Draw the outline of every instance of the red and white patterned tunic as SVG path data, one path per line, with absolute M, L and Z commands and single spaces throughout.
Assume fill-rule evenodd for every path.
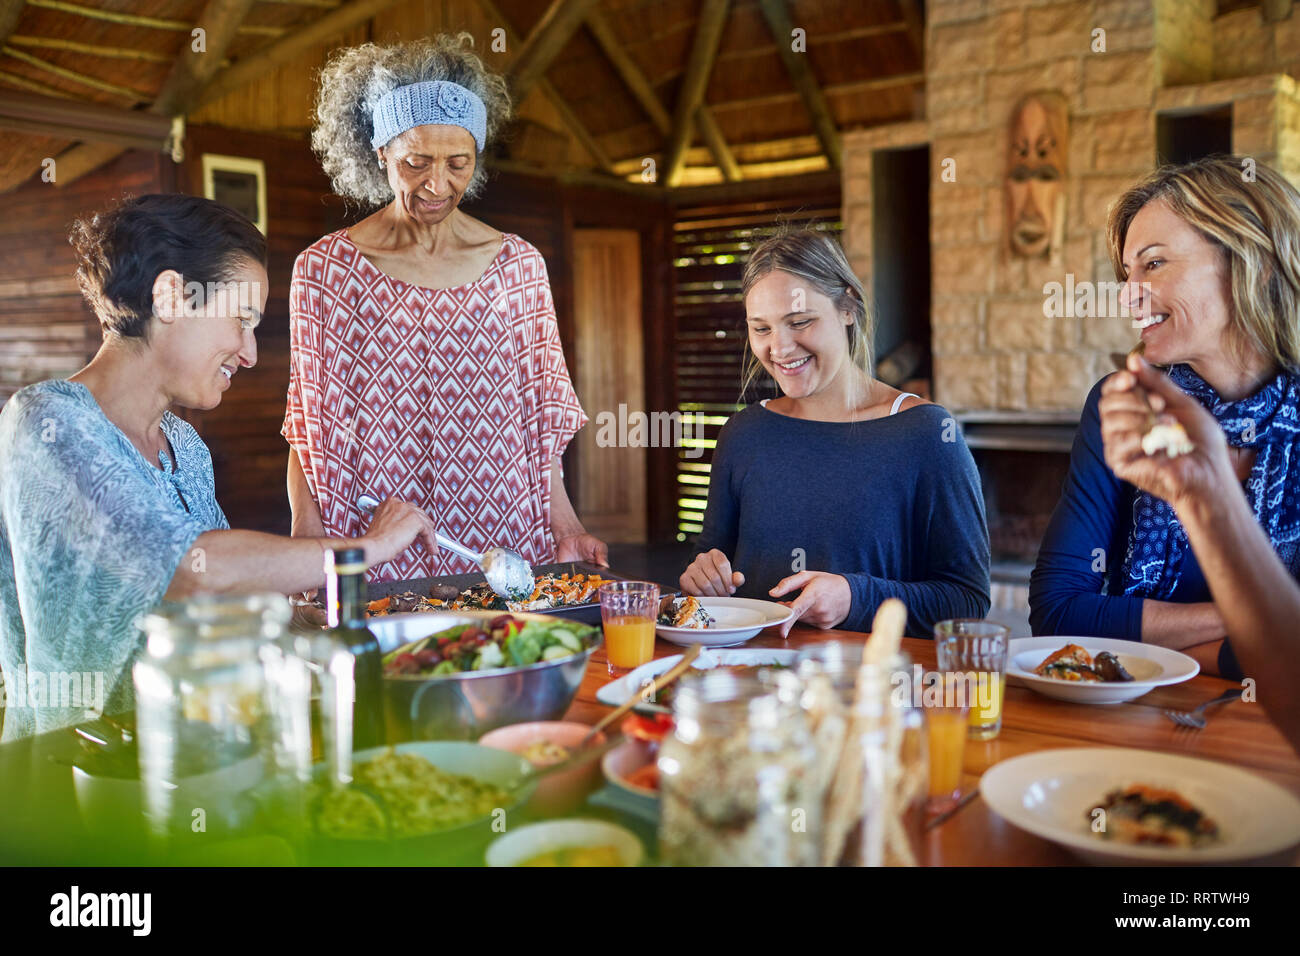
M 535 247 L 517 236 L 505 233 L 500 251 L 483 275 L 467 285 L 438 290 L 412 285 L 385 274 L 363 256 L 343 230 L 323 237 L 296 258 L 291 287 L 291 353 L 287 411 L 282 433 L 298 453 L 328 536 L 360 536 L 366 523 L 354 506 L 359 494 L 405 499 L 427 510 L 441 532 L 477 550 L 496 545 L 515 549 L 533 564 L 548 563 L 555 553 L 550 526 L 550 464 L 587 420 L 570 381 L 561 346 L 545 261 Z M 381 581 L 461 573 L 477 569 L 446 550 L 432 556 L 418 543 L 372 571 L 372 580 Z

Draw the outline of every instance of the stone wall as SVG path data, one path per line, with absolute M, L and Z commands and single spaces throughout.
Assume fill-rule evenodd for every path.
M 1104 241 L 1107 208 L 1122 191 L 1152 169 L 1157 156 L 1157 112 L 1234 103 L 1233 150 L 1276 166 L 1300 185 L 1300 103 L 1294 82 L 1275 68 L 1300 69 L 1300 12 L 1279 23 L 1264 24 L 1258 7 L 1215 19 L 1213 0 L 932 0 L 927 5 L 927 121 L 852 133 L 844 137 L 844 213 L 846 250 L 862 276 L 871 275 L 871 158 L 873 151 L 928 141 L 931 149 L 932 341 L 935 398 L 955 411 L 991 409 L 1077 412 L 1092 385 L 1110 370 L 1109 352 L 1128 349 L 1137 338 L 1129 320 L 1121 317 L 1045 317 L 1046 283 L 1115 282 Z M 1004 153 L 1010 112 L 1024 93 L 1053 90 L 1065 96 L 1071 113 L 1064 245 L 1048 259 L 1012 257 L 1004 248 Z M 1264 47 L 1269 74 L 1235 79 L 1250 68 L 1241 44 Z M 1235 46 L 1222 39 L 1221 20 L 1230 25 Z M 1100 30 L 1104 30 L 1104 50 L 1097 49 Z

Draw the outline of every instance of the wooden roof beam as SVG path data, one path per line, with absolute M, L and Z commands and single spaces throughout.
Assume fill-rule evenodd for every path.
M 742 171 L 708 107 L 702 104 L 696 111 L 695 122 L 705 142 L 722 172 L 725 180 L 729 182 L 738 182 L 744 178 Z
M 511 88 L 520 103 L 542 76 L 583 22 L 598 0 L 554 0 L 525 40 L 522 48 L 511 64 L 510 71 Z
M 268 47 L 241 58 L 217 76 L 201 93 L 191 108 L 207 105 L 295 58 L 300 53 L 333 38 L 396 4 L 399 0 L 351 0 L 353 1 L 311 22 Z
M 48 62 L 9 45 L 0 47 L 1 53 L 74 83 L 124 98 L 134 104 L 147 99 L 147 95 L 137 90 L 122 86 Z
M 124 59 L 151 62 L 172 63 L 174 58 L 166 54 L 134 48 L 107 46 L 83 43 L 57 38 L 30 36 L 14 34 L 7 41 L 15 47 L 56 50 L 112 59 Z
M 794 27 L 784 0 L 757 0 L 773 35 L 777 51 L 810 116 L 816 134 L 832 168 L 841 168 L 841 147 L 839 133 L 828 105 L 808 63 L 807 54 L 796 53 L 792 48 L 791 39 Z
M 603 171 L 613 175 L 613 162 L 605 151 L 585 127 L 550 82 L 543 77 L 539 77 L 535 85 L 549 101 L 559 114 L 563 123 Z M 519 37 L 493 0 L 478 0 L 479 6 L 491 21 L 506 31 L 507 47 L 517 47 Z M 516 108 L 522 100 L 516 92 L 515 104 Z
M 170 119 L 139 111 L 123 109 L 72 99 L 64 99 L 0 90 L 0 128 L 68 140 L 78 140 L 111 144 L 122 147 L 160 150 L 167 140 L 170 130 Z
M 668 189 L 680 183 L 686 151 L 689 146 L 698 109 L 703 103 L 704 94 L 729 10 L 729 0 L 704 0 L 701 10 L 685 75 L 678 95 L 666 158 L 663 180 Z
M 671 118 L 660 102 L 648 79 L 619 42 L 611 24 L 599 9 L 593 9 L 587 16 L 587 27 L 632 94 L 662 134 L 667 137 L 671 130 Z M 707 106 L 702 104 L 696 112 L 696 125 L 728 182 L 742 179 L 740 168 Z
M 117 24 L 190 33 L 195 24 L 180 20 L 176 20 L 122 13 L 83 6 L 58 0 L 26 0 L 28 5 Z M 254 35 L 279 36 L 286 32 L 285 27 L 251 26 L 240 26 L 240 32 Z
M 200 17 L 199 26 L 206 31 L 205 53 L 194 52 L 192 44 L 185 44 L 149 111 L 156 114 L 170 116 L 185 113 L 211 83 L 220 69 L 227 50 L 235 38 L 239 26 L 254 4 L 256 0 L 208 0 Z
M 236 36 L 240 23 L 257 0 L 207 0 L 195 27 L 205 32 L 205 53 L 194 52 L 192 44 L 184 44 L 160 90 L 146 112 L 170 121 L 173 116 L 186 114 L 219 69 L 229 46 Z M 57 157 L 55 184 L 62 186 L 74 181 L 118 155 L 101 143 L 80 143 Z
M 25 6 L 25 0 L 0 0 L 0 47 L 8 42 L 15 30 Z
M 918 57 L 918 62 L 923 69 L 925 62 L 925 48 L 924 21 L 918 0 L 898 0 L 903 19 L 903 23 L 911 43 Z

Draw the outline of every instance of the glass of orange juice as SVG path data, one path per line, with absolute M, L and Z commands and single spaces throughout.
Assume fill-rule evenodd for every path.
M 976 740 L 991 740 L 999 734 L 1002 721 L 1002 705 L 1005 691 L 1009 628 L 992 622 L 973 619 L 955 619 L 937 622 L 935 629 L 936 653 L 939 670 L 961 678 L 969 708 L 969 738 Z
M 653 657 L 656 621 L 659 605 L 659 586 L 655 583 L 632 581 L 617 581 L 602 585 L 599 591 L 604 635 L 609 675 L 619 676 L 636 667 L 649 662 Z
M 942 703 L 924 707 L 929 755 L 928 809 L 932 812 L 943 812 L 955 806 L 960 793 L 964 753 L 968 730 L 969 707 L 956 694 L 948 694 Z

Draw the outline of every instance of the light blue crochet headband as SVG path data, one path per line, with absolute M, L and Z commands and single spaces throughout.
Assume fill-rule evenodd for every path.
M 396 136 L 419 125 L 455 125 L 464 128 L 474 137 L 478 152 L 482 152 L 485 146 L 487 117 L 485 105 L 478 96 L 466 88 L 452 81 L 423 81 L 396 88 L 384 96 L 373 110 L 373 127 L 372 146 L 376 148 L 383 146 Z

